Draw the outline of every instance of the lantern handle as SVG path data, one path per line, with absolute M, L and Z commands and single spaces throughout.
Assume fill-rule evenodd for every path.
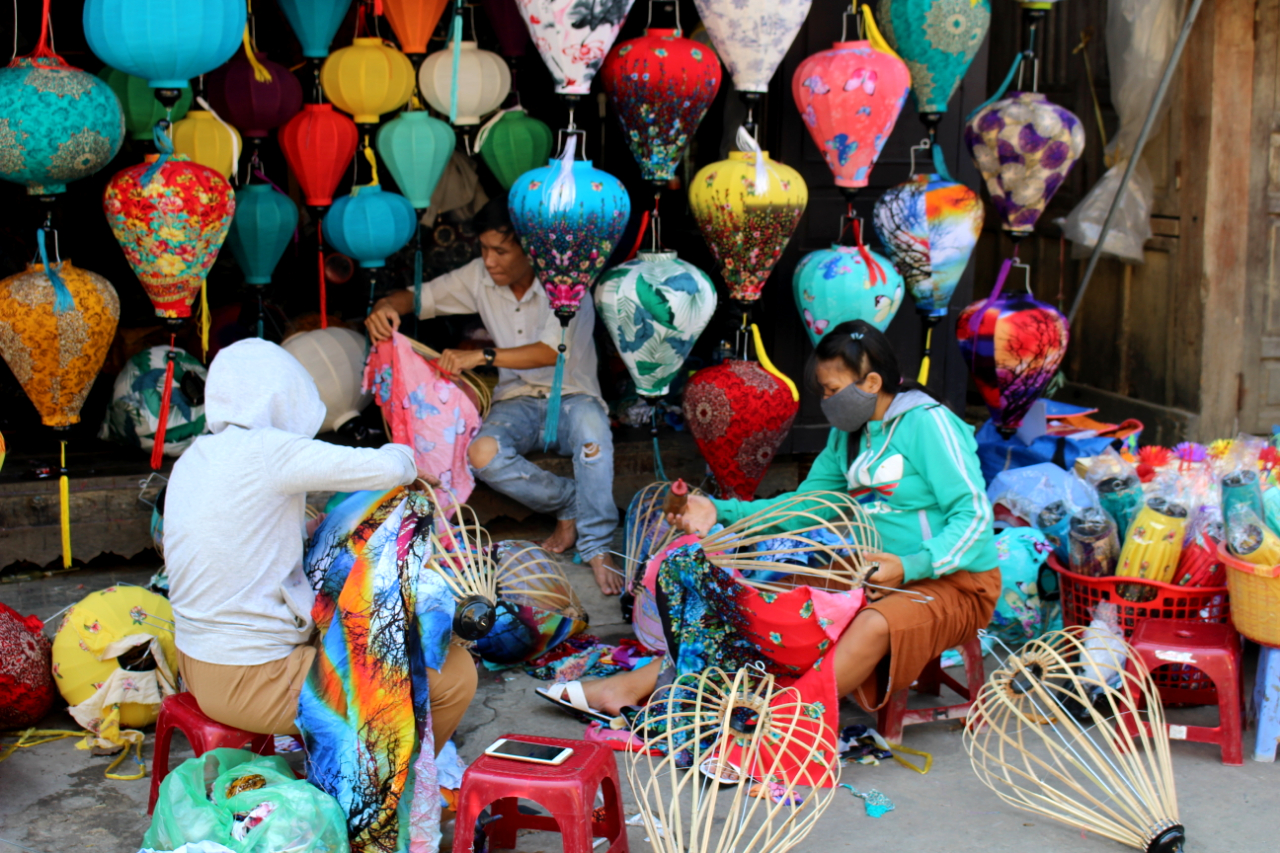
M 847 26 L 849 17 L 855 17 L 855 31 L 857 35 L 857 40 L 865 40 L 864 23 L 862 17 L 859 12 L 859 0 L 852 0 L 849 4 L 849 8 L 842 13 L 842 28 L 840 42 L 848 41 L 847 34 Z
M 559 129 L 557 132 L 557 148 L 561 153 L 562 156 L 569 138 L 574 136 L 581 137 L 577 150 L 574 155 L 575 160 L 581 159 L 585 161 L 587 158 L 585 153 L 587 137 L 586 131 L 573 125 L 571 117 L 570 127 Z
M 674 9 L 675 23 L 675 29 L 677 36 L 683 36 L 683 30 L 680 19 L 680 5 L 679 0 L 649 0 L 647 18 L 645 28 L 645 33 L 651 28 L 653 15 L 653 8 L 655 3 L 664 2 L 672 3 Z
M 917 144 L 910 148 L 910 166 L 909 177 L 914 177 L 916 173 L 916 152 L 922 150 L 927 151 L 932 147 L 932 143 L 930 139 L 926 137 Z

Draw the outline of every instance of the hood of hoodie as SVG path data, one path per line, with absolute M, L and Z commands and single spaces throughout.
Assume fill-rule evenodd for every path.
M 905 414 L 909 411 L 919 407 L 940 404 L 937 400 L 922 391 L 910 390 L 896 395 L 884 415 L 883 420 L 887 423 Z
M 211 433 L 217 434 L 234 425 L 248 429 L 271 428 L 310 438 L 316 435 L 324 421 L 326 410 L 313 379 L 299 361 L 277 344 L 254 338 L 239 341 L 219 351 L 210 366 L 205 387 L 205 415 Z

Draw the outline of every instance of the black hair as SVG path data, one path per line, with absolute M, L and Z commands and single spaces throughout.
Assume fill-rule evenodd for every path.
M 504 195 L 491 198 L 476 214 L 472 221 L 474 232 L 478 235 L 488 231 L 495 231 L 504 235 L 514 235 L 515 231 L 510 215 L 507 197 Z

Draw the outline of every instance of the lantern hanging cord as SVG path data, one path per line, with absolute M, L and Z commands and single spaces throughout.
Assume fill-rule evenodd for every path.
M 451 124 L 456 124 L 461 48 L 463 30 L 462 9 L 462 0 L 455 0 L 455 13 L 452 25 L 452 63 L 451 86 L 449 117 Z
M 769 190 L 769 178 L 767 169 L 766 158 L 757 140 L 744 126 L 739 126 L 736 137 L 736 143 L 739 150 L 748 153 L 754 154 L 754 186 L 752 194 L 758 196 L 764 196 Z
M 887 277 L 882 267 L 874 258 L 864 243 L 862 235 L 862 222 L 860 218 L 853 218 L 852 223 L 857 249 L 868 270 L 870 286 L 874 286 L 878 282 L 887 282 Z
M 172 141 L 158 122 L 153 129 L 153 141 L 159 153 L 157 160 L 151 163 L 140 179 L 139 186 L 145 191 L 153 179 L 174 153 L 174 147 Z
M 38 250 L 44 272 L 55 292 L 54 309 L 55 314 L 62 314 L 75 308 L 74 298 L 59 274 L 61 262 L 51 263 L 48 256 L 46 241 L 46 231 L 53 231 L 47 225 L 37 230 L 37 240 Z
M 231 150 L 232 178 L 234 183 L 239 184 L 239 161 L 241 153 L 240 139 L 238 133 L 227 122 L 223 120 L 202 95 L 197 95 L 195 99 L 199 106 L 210 114 L 226 131 L 231 141 Z
M 666 481 L 667 477 L 661 455 L 658 435 L 660 399 L 655 397 L 652 401 L 651 416 L 651 434 L 654 456 L 655 476 L 658 481 Z

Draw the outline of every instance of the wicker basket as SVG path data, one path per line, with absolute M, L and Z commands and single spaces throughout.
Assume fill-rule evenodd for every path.
M 1280 646 L 1280 566 L 1266 566 L 1249 563 L 1231 554 L 1223 542 L 1218 549 L 1220 558 L 1227 569 L 1227 582 L 1233 604 L 1233 621 L 1237 630 L 1248 639 L 1267 646 Z

